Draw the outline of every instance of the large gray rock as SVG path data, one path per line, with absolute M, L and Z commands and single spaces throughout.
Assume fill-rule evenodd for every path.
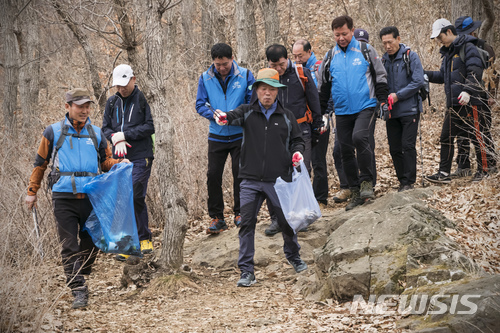
M 447 295 L 439 299 L 440 305 L 434 309 L 427 307 L 422 316 L 413 316 L 407 319 L 400 321 L 398 325 L 401 328 L 411 329 L 412 332 L 425 333 L 456 333 L 489 332 L 500 332 L 500 276 L 496 275 L 477 279 L 466 279 L 459 282 L 452 282 L 441 285 L 435 285 L 427 286 L 405 291 L 405 294 L 418 295 Z M 440 309 L 446 309 L 446 311 L 440 311 Z
M 432 193 L 428 188 L 398 193 L 390 193 L 370 203 L 350 211 L 338 213 L 330 222 L 338 226 L 322 247 L 315 250 L 314 258 L 316 263 L 317 282 L 304 288 L 304 292 L 311 299 L 333 298 L 340 301 L 352 301 L 355 295 L 386 294 L 400 294 L 407 288 L 416 287 L 420 285 L 445 281 L 458 280 L 472 273 L 482 272 L 472 260 L 460 253 L 458 245 L 445 236 L 445 228 L 454 228 L 454 224 L 443 216 L 439 211 L 430 208 L 419 199 Z

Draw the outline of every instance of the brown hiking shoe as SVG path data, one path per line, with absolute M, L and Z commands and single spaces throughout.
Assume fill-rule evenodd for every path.
M 347 201 L 351 195 L 351 193 L 350 189 L 341 189 L 334 195 L 333 199 L 335 203 L 341 203 Z

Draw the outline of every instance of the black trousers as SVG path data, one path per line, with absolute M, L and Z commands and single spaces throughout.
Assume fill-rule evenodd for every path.
M 368 108 L 358 113 L 351 115 L 336 115 L 336 122 L 337 136 L 339 140 L 342 156 L 343 168 L 350 188 L 359 188 L 361 182 L 368 181 L 374 184 L 376 176 L 373 171 L 377 169 L 373 166 L 374 158 L 374 129 L 376 118 L 374 112 L 374 108 Z
M 487 170 L 482 171 L 491 171 L 491 169 L 496 167 L 496 155 L 494 142 L 492 138 L 491 131 L 492 119 L 490 106 L 483 105 L 480 109 L 478 107 L 478 119 L 477 119 L 480 131 L 483 135 L 486 154 L 487 165 L 482 166 L 487 166 Z M 459 168 L 464 169 L 471 168 L 470 157 L 470 143 L 471 133 L 468 133 L 469 135 L 465 137 L 457 137 L 457 157 L 456 161 Z M 474 140 L 475 134 L 472 137 Z
M 244 179 L 241 183 L 241 213 L 242 221 L 239 232 L 239 251 L 238 266 L 241 272 L 247 272 L 254 273 L 255 235 L 255 229 L 257 221 L 257 217 L 264 199 L 267 201 L 268 207 L 273 207 L 274 215 L 278 224 L 282 230 L 283 243 L 283 250 L 287 259 L 292 260 L 300 258 L 299 254 L 300 246 L 297 240 L 297 236 L 287 222 L 280 205 L 279 199 L 274 188 L 274 182 L 263 182 L 254 180 Z
M 208 143 L 208 165 L 207 178 L 208 200 L 208 212 L 210 217 L 213 218 L 224 219 L 224 206 L 222 184 L 223 173 L 228 154 L 231 155 L 233 182 L 233 193 L 234 203 L 233 210 L 235 215 L 239 215 L 240 211 L 240 179 L 238 179 L 240 153 L 242 140 L 238 140 L 230 143 L 213 141 L 209 140 Z
M 386 120 L 386 127 L 388 140 L 390 151 L 397 177 L 401 185 L 411 185 L 415 183 L 417 171 L 417 158 L 416 143 L 420 114 L 418 113 L 414 115 Z
M 477 106 L 455 106 L 446 111 L 440 139 L 441 147 L 439 171 L 450 173 L 454 154 L 454 139 L 457 137 L 468 137 L 472 142 L 474 146 L 476 154 L 477 170 L 488 171 L 488 160 L 486 152 L 485 121 L 485 117 L 480 116 L 480 108 Z
M 319 202 L 326 204 L 328 197 L 328 176 L 326 156 L 328 148 L 329 139 L 330 133 L 330 128 L 326 132 L 319 136 L 319 139 L 317 143 L 312 149 L 311 158 L 313 173 L 313 181 L 312 185 L 316 200 Z
M 95 261 L 98 249 L 95 246 L 90 236 L 87 232 L 82 230 L 87 219 L 93 209 L 89 199 L 53 199 L 53 206 L 59 238 L 62 245 L 61 251 L 62 261 L 66 278 L 67 285 L 72 289 L 86 285 L 83 275 L 90 274 L 92 265 Z

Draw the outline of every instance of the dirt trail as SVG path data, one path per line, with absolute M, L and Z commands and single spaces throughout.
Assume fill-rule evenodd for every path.
M 146 288 L 123 288 L 120 281 L 125 263 L 115 261 L 112 254 L 101 254 L 88 281 L 90 293 L 89 306 L 83 310 L 74 310 L 70 308 L 72 299 L 70 292 L 65 292 L 55 305 L 55 315 L 47 319 L 42 327 L 43 331 L 70 332 L 397 332 L 394 317 L 356 315 L 349 313 L 349 304 L 340 305 L 330 300 L 323 302 L 306 301 L 296 286 L 298 276 L 314 274 L 314 264 L 310 265 L 307 271 L 297 274 L 284 258 L 271 269 L 256 267 L 257 284 L 249 288 L 235 287 L 240 273 L 235 269 L 218 270 L 204 267 L 193 267 L 190 279 L 170 280 L 170 287 L 162 278 L 153 280 Z M 190 259 L 187 255 L 184 262 L 190 266 Z M 66 287 L 61 279 L 61 291 Z M 161 240 L 157 237 L 155 241 L 155 246 Z M 200 238 L 199 234 L 194 238 Z

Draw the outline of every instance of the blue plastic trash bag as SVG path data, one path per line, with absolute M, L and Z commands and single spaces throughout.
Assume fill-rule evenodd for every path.
M 320 208 L 314 194 L 309 175 L 303 160 L 300 160 L 300 166 L 301 172 L 298 172 L 295 167 L 292 177 L 292 182 L 286 182 L 280 176 L 276 181 L 274 187 L 278 196 L 282 210 L 288 223 L 295 233 L 300 230 L 307 227 L 322 216 Z
M 87 220 L 84 228 L 90 235 L 95 245 L 104 252 L 141 256 L 140 245 L 134 211 L 133 194 L 132 173 L 133 163 L 120 163 L 114 165 L 108 173 L 102 174 L 97 176 L 84 186 L 84 192 L 88 195 L 93 207 L 93 211 Z

